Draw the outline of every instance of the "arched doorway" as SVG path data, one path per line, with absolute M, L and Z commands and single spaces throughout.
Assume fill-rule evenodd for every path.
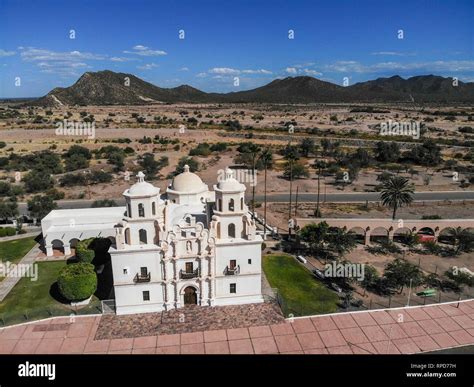
M 197 293 L 195 288 L 191 286 L 189 286 L 184 289 L 184 304 L 187 305 L 193 305 L 197 304 Z

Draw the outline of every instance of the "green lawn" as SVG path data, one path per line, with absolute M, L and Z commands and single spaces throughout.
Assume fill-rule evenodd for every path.
M 16 263 L 24 257 L 36 244 L 35 237 L 28 237 L 20 239 L 0 242 L 0 261 L 9 261 L 12 263 Z
M 0 304 L 0 325 L 3 324 L 7 325 L 59 315 L 70 315 L 73 311 L 69 305 L 62 299 L 58 292 L 56 285 L 56 281 L 60 270 L 66 265 L 66 261 L 38 262 L 38 277 L 37 281 L 32 281 L 31 278 L 22 278 Z M 94 313 L 99 313 L 97 307 L 100 303 L 94 296 L 90 305 L 77 312 L 81 314 Z
M 326 288 L 322 283 L 315 279 L 311 273 L 291 256 L 285 255 L 270 254 L 263 257 L 263 269 L 268 280 L 272 288 L 277 288 L 280 295 L 283 300 L 282 310 L 285 316 L 292 314 L 296 316 L 311 315 L 336 312 L 339 299 L 336 293 Z

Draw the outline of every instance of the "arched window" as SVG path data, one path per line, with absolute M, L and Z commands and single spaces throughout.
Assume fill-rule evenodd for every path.
M 221 238 L 221 226 L 220 222 L 218 223 L 217 224 L 217 238 Z
M 127 205 L 128 212 L 127 210 L 128 214 L 128 217 L 132 217 L 132 215 L 131 206 L 129 202 Z
M 231 238 L 235 238 L 235 225 L 232 223 L 228 225 L 228 236 Z
M 242 211 L 244 207 L 244 200 L 242 197 L 240 200 L 240 205 Z
M 234 199 L 231 199 L 230 198 L 228 207 L 229 211 L 234 211 Z
M 140 229 L 139 232 L 139 238 L 140 244 L 147 244 L 147 233 L 145 229 Z
M 219 199 L 218 202 L 218 207 L 217 209 L 218 211 L 222 211 L 222 199 Z
M 128 227 L 125 231 L 125 243 L 130 245 L 131 244 L 130 237 L 130 230 Z
M 154 201 L 152 204 L 152 215 L 156 215 L 156 204 Z
M 144 208 L 143 204 L 141 203 L 137 205 L 139 206 L 138 207 L 139 217 L 145 217 Z

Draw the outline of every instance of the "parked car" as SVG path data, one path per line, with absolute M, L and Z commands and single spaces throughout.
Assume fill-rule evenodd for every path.
M 319 279 L 323 280 L 325 279 L 325 275 L 324 274 L 321 270 L 317 269 L 313 269 L 312 272 L 315 277 Z
M 426 242 L 434 241 L 435 240 L 435 236 L 430 234 L 419 233 L 417 234 L 421 243 Z
M 337 293 L 341 293 L 343 292 L 342 290 L 336 283 L 332 282 L 331 284 L 330 282 L 330 288 L 337 292 Z
M 305 259 L 303 256 L 299 255 L 298 257 L 297 255 L 297 259 L 301 262 L 305 264 L 307 263 L 306 257 Z

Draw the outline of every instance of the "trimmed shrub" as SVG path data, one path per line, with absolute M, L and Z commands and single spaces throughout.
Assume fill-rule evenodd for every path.
M 89 248 L 93 240 L 93 238 L 89 239 L 88 239 L 78 242 L 75 249 L 76 257 L 77 258 L 79 262 L 86 263 L 92 263 L 93 260 L 95 256 L 95 253 L 93 249 Z
M 72 302 L 84 300 L 90 297 L 97 290 L 97 277 L 92 264 L 86 263 L 77 263 L 68 265 L 61 270 L 57 281 L 59 290 L 63 297 Z
M 0 237 L 10 236 L 14 236 L 16 233 L 16 229 L 12 227 L 1 227 L 0 230 Z

